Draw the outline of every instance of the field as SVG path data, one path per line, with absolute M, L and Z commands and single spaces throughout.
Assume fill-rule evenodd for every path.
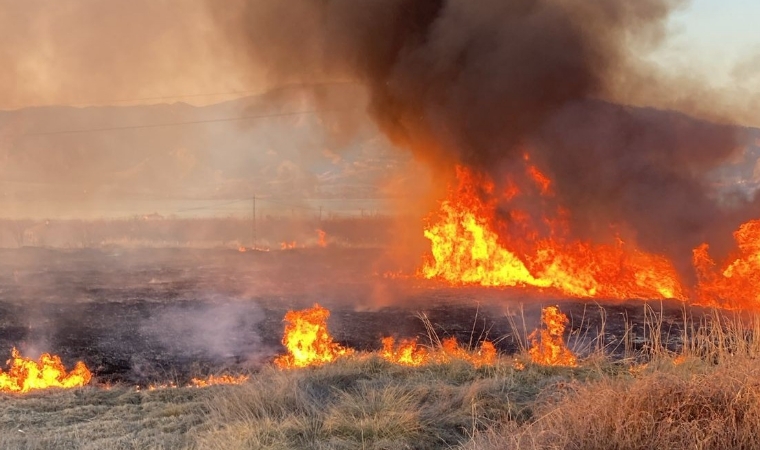
M 0 346 L 34 356 L 46 351 L 61 355 L 67 367 L 82 359 L 94 373 L 93 383 L 81 389 L 4 396 L 0 404 L 0 448 L 226 449 L 253 448 L 397 449 L 402 448 L 749 448 L 760 420 L 757 381 L 758 325 L 754 318 L 660 302 L 584 303 L 502 289 L 457 289 L 387 273 L 389 265 L 381 252 L 369 249 L 303 249 L 268 253 L 221 250 L 51 250 L 26 248 L 2 251 L 0 262 Z M 316 301 L 333 311 L 328 325 L 337 342 L 357 350 L 357 355 L 315 368 L 281 371 L 270 363 L 281 352 L 282 318 L 286 310 L 309 307 Z M 501 354 L 496 364 L 477 367 L 460 360 L 414 367 L 392 364 L 379 357 L 380 337 L 413 338 L 435 350 L 438 338 L 456 337 L 466 348 L 486 339 L 492 340 Z M 529 332 L 539 327 L 540 307 L 555 304 L 572 319 L 564 338 L 580 358 L 578 367 L 550 367 L 532 363 L 527 353 Z M 248 373 L 248 381 L 240 385 L 185 387 L 191 377 Z

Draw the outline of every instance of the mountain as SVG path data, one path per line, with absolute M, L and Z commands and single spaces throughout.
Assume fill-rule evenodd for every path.
M 134 106 L 77 107 L 54 106 L 0 112 L 0 199 L 3 206 L 1 215 L 96 215 L 100 212 L 149 208 L 154 206 L 167 212 L 179 201 L 236 199 L 256 196 L 286 199 L 293 201 L 314 198 L 372 198 L 381 196 L 380 188 L 393 170 L 410 160 L 407 154 L 394 149 L 361 112 L 365 104 L 362 92 L 328 87 L 307 89 L 293 87 L 262 95 L 201 107 L 181 103 Z

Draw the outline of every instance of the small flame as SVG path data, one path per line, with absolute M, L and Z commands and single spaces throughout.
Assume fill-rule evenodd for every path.
M 33 390 L 52 388 L 71 388 L 83 386 L 90 382 L 92 374 L 82 361 L 77 362 L 73 370 L 67 373 L 59 356 L 43 353 L 37 361 L 21 356 L 15 346 L 12 350 L 12 358 L 7 362 L 10 366 L 7 372 L 0 371 L 0 391 L 7 392 L 19 392 L 24 393 Z
M 317 246 L 324 248 L 327 247 L 327 233 L 321 229 L 317 229 L 316 231 L 318 236 Z
M 242 246 L 241 245 L 238 249 L 239 252 L 244 253 L 247 251 L 246 247 Z
M 290 242 L 281 242 L 280 245 L 281 249 L 284 250 L 288 250 L 297 248 L 297 244 L 296 241 L 292 241 Z
M 330 362 L 341 356 L 354 352 L 334 342 L 327 328 L 327 320 L 331 312 L 316 303 L 313 308 L 296 311 L 288 311 L 285 316 L 284 321 L 289 322 L 286 326 L 282 343 L 287 348 L 288 354 L 275 358 L 275 364 L 281 368 L 301 368 Z
M 383 358 L 390 362 L 403 365 L 418 366 L 425 364 L 429 361 L 429 353 L 426 348 L 419 346 L 416 339 L 410 340 L 402 340 L 396 344 L 394 337 L 384 337 L 382 341 L 383 348 L 381 354 Z
M 477 367 L 485 365 L 492 365 L 496 362 L 497 352 L 495 346 L 489 341 L 483 341 L 477 351 L 471 352 L 461 347 L 454 337 L 444 339 L 441 343 L 441 348 L 433 351 L 419 345 L 416 340 L 402 340 L 396 344 L 394 337 L 387 337 L 382 339 L 381 357 L 393 363 L 411 366 L 419 366 L 431 363 L 444 363 L 456 359 L 467 361 Z
M 205 379 L 199 378 L 192 378 L 191 381 L 190 386 L 199 387 L 206 387 L 214 385 L 235 385 L 242 384 L 248 380 L 250 376 L 244 375 L 235 376 L 231 375 L 221 375 L 219 376 L 211 375 Z
M 534 331 L 529 337 L 531 344 L 529 351 L 529 356 L 534 363 L 552 366 L 566 366 L 573 367 L 577 365 L 577 358 L 566 346 L 564 342 L 563 335 L 568 319 L 556 306 L 550 306 L 542 309 L 542 321 L 544 325 L 543 329 Z

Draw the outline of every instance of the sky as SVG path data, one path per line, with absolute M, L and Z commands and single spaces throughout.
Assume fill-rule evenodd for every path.
M 662 66 L 693 70 L 703 75 L 706 80 L 712 80 L 716 87 L 729 87 L 737 81 L 737 71 L 747 64 L 754 62 L 755 77 L 747 77 L 747 88 L 760 88 L 760 1 L 752 0 L 693 0 L 671 16 L 669 24 L 670 35 L 665 45 L 652 58 Z
M 269 91 L 265 74 L 249 70 L 244 55 L 229 47 L 229 40 L 209 16 L 205 0 L 0 0 L 0 127 L 0 215 L 46 215 L 57 206 L 56 215 L 101 213 L 106 206 L 120 212 L 127 207 L 110 202 L 117 195 L 190 197 L 216 200 L 234 197 L 239 193 L 279 189 L 302 193 L 304 197 L 325 196 L 325 190 L 350 189 L 355 197 L 368 190 L 358 182 L 383 178 L 386 166 L 400 163 L 387 155 L 390 145 L 373 125 L 364 124 L 359 138 L 336 145 L 350 148 L 335 156 L 335 144 L 314 141 L 325 137 L 317 133 L 296 136 L 292 122 L 310 130 L 318 127 L 317 118 L 299 121 L 272 120 L 272 128 L 213 125 L 205 127 L 160 129 L 149 132 L 120 132 L 17 139 L 19 135 L 61 129 L 82 129 L 145 123 L 252 114 L 213 107 L 221 102 Z M 667 74 L 691 74 L 702 85 L 739 96 L 760 95 L 760 0 L 692 0 L 670 15 L 665 42 L 645 58 Z M 88 113 L 74 114 L 30 109 L 41 106 L 116 106 L 170 104 L 178 102 L 209 107 L 205 112 L 169 107 L 166 113 Z M 306 158 L 296 149 L 325 147 Z M 142 203 L 127 209 L 151 212 L 153 207 Z M 154 190 L 144 195 L 133 186 L 150 186 Z M 64 199 L 75 198 L 80 202 L 75 211 Z M 363 154 L 358 147 L 373 149 L 377 154 Z M 167 211 L 181 210 L 186 207 L 173 205 Z M 386 178 L 385 183 L 402 183 Z
M 46 105 L 119 105 L 181 101 L 197 104 L 208 104 L 267 90 L 260 72 L 239 70 L 246 55 L 231 48 L 223 32 L 209 15 L 205 0 L 116 0 L 104 2 L 100 0 L 0 0 L 0 60 L 5 61 L 0 70 L 0 110 Z M 686 2 L 670 16 L 669 35 L 664 45 L 648 57 L 666 71 L 695 74 L 706 84 L 718 89 L 760 90 L 760 77 L 751 75 L 760 71 L 760 34 L 757 30 L 760 19 L 760 0 L 693 0 Z

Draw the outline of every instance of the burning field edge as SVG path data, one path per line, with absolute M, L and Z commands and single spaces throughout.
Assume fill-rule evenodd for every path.
M 529 448 L 695 448 L 750 448 L 760 421 L 760 369 L 755 362 L 760 353 L 760 316 L 726 314 L 716 310 L 698 319 L 698 324 L 685 316 L 680 349 L 672 351 L 659 332 L 665 325 L 657 314 L 647 315 L 646 336 L 632 334 L 624 339 L 624 354 L 615 357 L 601 335 L 592 348 L 579 349 L 572 344 L 553 354 L 567 358 L 582 350 L 583 358 L 542 361 L 534 343 L 559 337 L 560 346 L 571 332 L 552 332 L 551 323 L 563 323 L 560 311 L 546 308 L 540 336 L 526 337 L 521 351 L 513 355 L 500 354 L 487 364 L 477 364 L 467 356 L 476 354 L 477 348 L 468 348 L 455 357 L 417 365 L 395 362 L 381 351 L 341 355 L 330 362 L 292 369 L 267 365 L 237 385 L 141 389 L 122 384 L 4 395 L 0 407 L 0 448 L 140 449 L 355 448 L 387 449 L 406 448 L 518 449 Z M 426 347 L 430 355 L 445 349 L 432 345 Z M 633 341 L 643 340 L 643 345 L 634 348 Z

